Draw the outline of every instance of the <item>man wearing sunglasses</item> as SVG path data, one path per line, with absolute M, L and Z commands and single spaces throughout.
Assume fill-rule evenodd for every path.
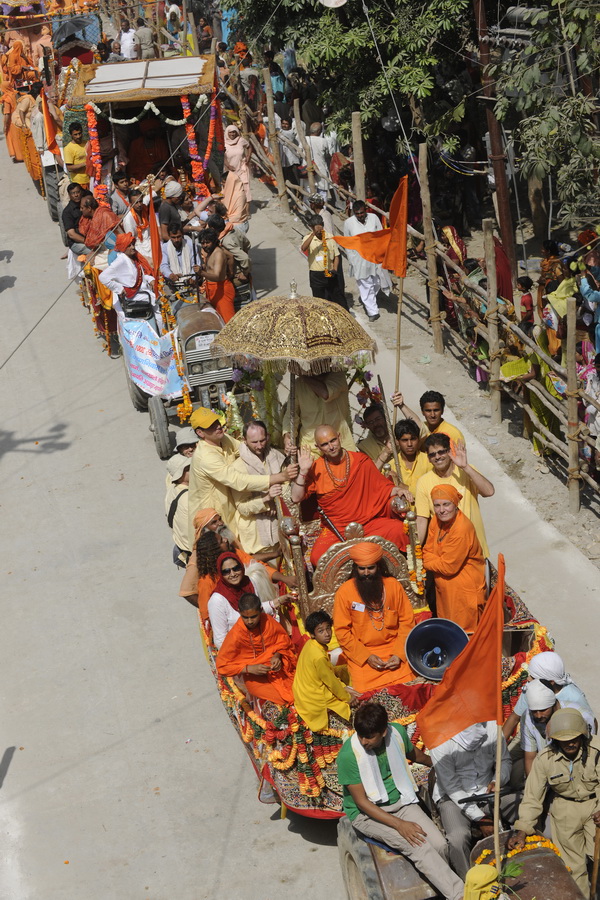
M 458 508 L 473 524 L 485 557 L 490 556 L 477 497 L 492 497 L 495 492 L 494 485 L 476 469 L 468 463 L 466 449 L 464 443 L 451 444 L 450 438 L 445 433 L 434 433 L 425 440 L 424 450 L 433 469 L 419 478 L 416 489 L 415 502 L 419 540 L 424 544 L 430 519 L 434 514 L 431 489 L 440 484 L 451 484 L 462 496 Z

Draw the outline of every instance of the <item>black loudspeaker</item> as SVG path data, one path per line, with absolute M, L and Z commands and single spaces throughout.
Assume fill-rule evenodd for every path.
M 448 665 L 462 652 L 468 641 L 468 637 L 465 631 L 453 621 L 441 618 L 432 618 L 424 621 L 414 627 L 407 637 L 405 648 L 406 658 L 414 672 L 432 681 L 440 682 Z

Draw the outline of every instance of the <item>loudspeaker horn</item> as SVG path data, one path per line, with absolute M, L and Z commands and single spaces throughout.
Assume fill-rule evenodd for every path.
M 432 618 L 424 621 L 414 627 L 407 637 L 405 648 L 406 658 L 414 672 L 431 681 L 440 682 L 448 666 L 461 652 L 468 642 L 468 636 L 464 630 L 453 621 L 441 618 Z

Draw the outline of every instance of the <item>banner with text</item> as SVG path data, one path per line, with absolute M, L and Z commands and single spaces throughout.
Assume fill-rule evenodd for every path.
M 122 319 L 119 315 L 119 334 L 125 363 L 132 381 L 143 391 L 152 396 L 162 396 L 168 399 L 177 398 L 182 395 L 183 381 L 178 373 L 174 356 L 172 340 L 170 334 L 158 336 L 147 320 Z

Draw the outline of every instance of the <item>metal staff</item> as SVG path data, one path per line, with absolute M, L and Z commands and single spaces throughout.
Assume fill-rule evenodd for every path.
M 324 512 L 320 506 L 321 505 L 317 505 L 318 511 L 325 523 L 335 535 L 339 538 L 340 542 L 344 542 L 345 539 L 329 518 Z
M 401 471 L 399 457 L 391 421 L 381 377 L 378 374 L 378 381 L 383 409 L 386 422 L 396 468 L 396 472 L 399 480 L 401 483 Z

